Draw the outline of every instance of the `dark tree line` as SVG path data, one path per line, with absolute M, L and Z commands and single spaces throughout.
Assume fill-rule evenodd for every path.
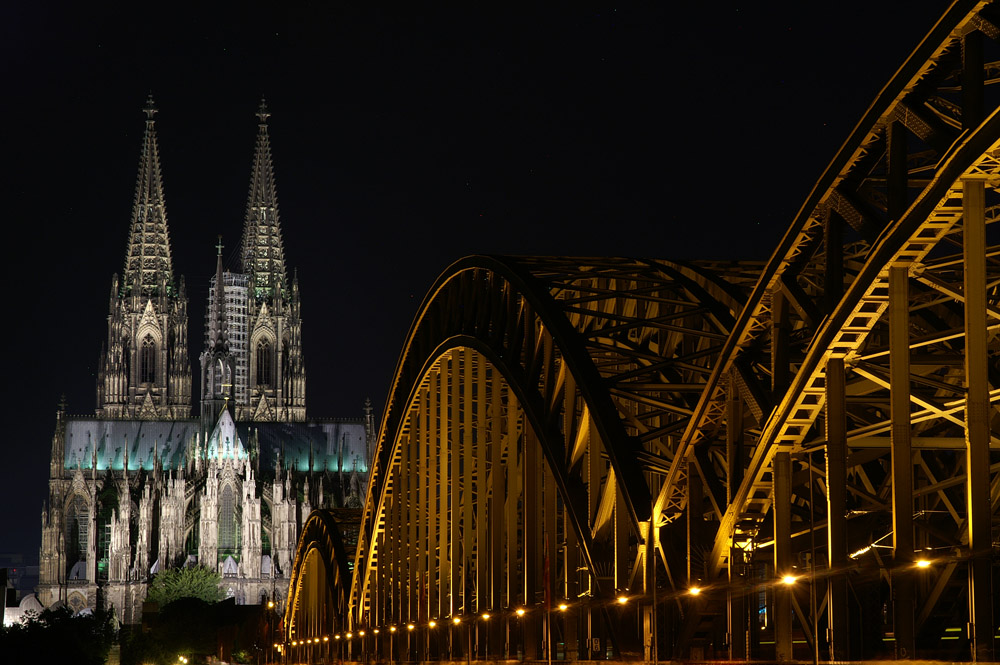
M 117 636 L 117 632 L 110 613 L 101 610 L 92 614 L 74 616 L 73 611 L 66 607 L 48 609 L 38 614 L 30 614 L 24 621 L 0 629 L 0 655 L 5 663 L 71 663 L 83 665 L 103 665 Z

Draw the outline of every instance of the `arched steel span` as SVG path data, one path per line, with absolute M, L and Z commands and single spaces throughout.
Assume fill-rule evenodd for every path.
M 808 560 L 826 576 L 815 608 L 789 590 L 776 589 L 766 608 L 777 659 L 791 658 L 794 629 L 817 655 L 821 649 L 832 658 L 927 655 L 993 657 L 993 597 L 990 576 L 991 521 L 998 504 L 989 451 L 997 381 L 995 250 L 986 239 L 987 226 L 996 219 L 997 96 L 989 93 L 998 72 L 998 6 L 992 2 L 955 2 L 873 103 L 809 196 L 762 273 L 699 400 L 656 504 L 666 510 L 691 487 L 676 481 L 691 455 L 714 456 L 728 492 L 726 510 L 708 519 L 707 537 L 689 542 L 687 548 L 710 550 L 704 574 L 728 590 L 728 602 L 687 614 L 679 642 L 680 648 L 708 646 L 713 630 L 731 635 L 728 657 L 769 656 L 753 618 L 760 608 L 734 589 L 751 589 L 753 576 L 776 575 Z M 892 580 L 892 619 L 886 624 L 872 608 L 856 608 L 849 603 L 844 568 L 887 535 L 893 556 L 876 558 L 885 580 Z M 952 556 L 946 564 L 916 581 L 909 572 L 916 548 L 945 548 Z M 969 622 L 973 634 L 950 642 L 948 631 Z M 711 437 L 723 412 L 725 440 Z M 866 588 L 877 599 L 880 590 L 876 583 Z
M 308 654 L 304 649 L 289 649 L 292 642 L 326 638 L 345 627 L 355 551 L 361 516 L 359 510 L 349 509 L 313 510 L 305 521 L 299 539 L 290 580 L 283 622 L 284 634 L 284 647 L 294 656 Z M 323 644 L 316 644 L 313 650 L 318 655 Z
M 494 615 L 493 653 L 514 653 L 513 620 L 526 623 L 525 648 L 534 654 L 534 621 L 514 620 L 510 612 L 550 597 L 586 597 L 588 644 L 607 636 L 614 648 L 639 650 L 636 644 L 620 644 L 607 604 L 615 592 L 643 586 L 635 545 L 646 537 L 651 507 L 650 470 L 665 470 L 694 402 L 760 266 L 737 263 L 715 272 L 702 265 L 616 259 L 587 259 L 471 257 L 454 264 L 433 287 L 411 328 L 397 369 L 372 468 L 351 602 L 355 625 L 374 628 L 462 616 Z M 485 649 L 487 629 L 479 627 L 473 648 Z M 426 656 L 427 643 L 418 654 L 416 641 L 410 641 L 411 656 Z
M 995 2 L 954 2 L 873 103 L 808 197 L 767 264 L 708 265 L 629 260 L 471 257 L 451 266 L 427 296 L 404 346 L 384 416 L 362 526 L 349 605 L 351 627 L 369 630 L 364 652 L 379 657 L 431 658 L 541 656 L 543 643 L 571 658 L 598 658 L 612 650 L 626 656 L 752 659 L 992 658 L 994 618 L 991 553 L 1000 491 L 994 424 L 1000 391 L 1000 248 L 989 240 L 1000 204 L 1000 98 L 990 87 L 1000 80 L 1000 10 Z M 566 613 L 539 611 L 545 599 L 566 599 Z M 448 631 L 431 623 L 458 617 Z M 609 604 L 618 592 L 627 603 Z

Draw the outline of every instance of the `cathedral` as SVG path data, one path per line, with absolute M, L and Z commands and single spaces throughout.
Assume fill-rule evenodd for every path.
M 224 593 L 243 604 L 284 601 L 300 529 L 312 508 L 361 507 L 375 432 L 370 402 L 360 418 L 310 419 L 306 412 L 301 305 L 298 278 L 288 279 L 268 130 L 269 113 L 263 101 L 257 113 L 258 127 L 238 266 L 224 267 L 221 240 L 217 248 L 215 275 L 209 282 L 204 344 L 199 357 L 199 412 L 193 413 L 193 382 L 188 333 L 188 299 L 184 278 L 174 274 L 156 131 L 156 109 L 150 97 L 145 108 L 146 121 L 123 272 L 111 279 L 107 332 L 98 367 L 94 416 L 69 415 L 61 403 L 52 440 L 48 500 L 43 508 L 38 597 L 44 607 L 63 603 L 76 611 L 100 607 L 113 608 L 123 623 L 138 623 L 149 582 L 159 570 L 200 564 L 220 572 Z

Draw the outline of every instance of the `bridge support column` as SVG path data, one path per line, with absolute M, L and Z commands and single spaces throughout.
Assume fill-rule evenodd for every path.
M 914 655 L 914 599 L 913 560 L 914 550 L 913 527 L 913 463 L 911 446 L 908 266 L 902 265 L 889 267 L 889 330 L 890 364 L 891 450 L 893 513 L 893 555 L 894 569 L 891 576 L 893 589 L 894 633 L 897 659 L 912 659 Z
M 730 549 L 729 564 L 729 606 L 728 610 L 729 638 L 729 659 L 734 660 L 742 660 L 748 657 L 748 628 L 747 595 L 745 585 L 745 564 L 743 551 L 735 545 L 735 528 L 732 536 L 734 540 Z M 744 454 L 743 404 L 736 381 L 736 371 L 731 374 L 728 390 L 726 426 L 727 462 L 727 501 L 731 504 L 743 479 L 744 465 Z
M 497 615 L 496 620 L 490 620 L 487 639 L 487 655 L 496 658 L 502 658 L 506 653 L 508 618 L 499 614 L 500 609 L 504 607 L 505 576 L 503 538 L 505 520 L 504 503 L 505 491 L 504 476 L 502 472 L 503 434 L 503 390 L 496 371 L 491 369 L 491 379 L 488 385 L 489 397 L 487 402 L 490 406 L 489 419 L 489 434 L 491 469 L 488 511 L 489 517 L 489 564 L 490 578 L 489 582 L 490 606 Z
M 748 656 L 748 619 L 744 553 L 742 549 L 735 547 L 731 547 L 729 555 L 729 655 L 730 660 L 745 660 Z
M 531 428 L 526 426 L 524 434 L 523 451 L 523 502 L 522 515 L 524 531 L 523 593 L 524 603 L 530 609 L 523 619 L 525 659 L 536 660 L 541 656 L 540 645 L 542 634 L 542 613 L 535 604 L 540 585 L 538 581 L 543 563 L 541 543 L 544 505 L 541 499 L 541 460 L 539 454 L 539 444 Z
M 829 637 L 829 660 L 847 660 L 849 655 L 848 598 L 846 577 L 848 558 L 846 534 L 846 409 L 844 360 L 838 357 L 828 360 L 826 379 L 826 452 L 827 528 L 829 563 L 827 609 Z
M 983 181 L 965 181 L 963 200 L 964 223 L 963 234 L 965 274 L 964 284 L 966 345 L 965 352 L 965 366 L 967 390 L 966 420 L 966 457 L 970 560 L 969 565 L 969 605 L 971 654 L 974 661 L 993 661 L 994 643 L 991 572 L 991 509 L 989 457 L 991 407 L 989 392 L 986 306 L 987 302 L 985 253 L 984 186 Z
M 779 661 L 787 661 L 792 659 L 792 597 L 794 584 L 784 584 L 780 582 L 783 576 L 792 574 L 791 547 L 791 461 L 789 452 L 780 451 L 775 454 L 772 465 L 774 527 L 775 531 L 774 556 L 775 575 L 779 581 L 774 587 L 774 623 L 775 659 Z

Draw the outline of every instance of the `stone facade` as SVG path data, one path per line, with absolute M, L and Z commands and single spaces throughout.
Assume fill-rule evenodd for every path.
M 305 373 L 301 341 L 301 307 L 297 280 L 287 281 L 267 125 L 268 114 L 262 102 L 239 268 L 225 271 L 219 242 L 215 277 L 211 280 L 200 382 L 201 417 L 192 417 L 191 374 L 187 348 L 187 300 L 182 277 L 175 285 L 161 180 L 153 105 L 149 103 L 124 275 L 113 278 L 106 347 L 101 355 L 95 417 L 70 416 L 60 404 L 51 449 L 49 496 L 43 511 L 38 596 L 45 607 L 63 603 L 76 610 L 112 606 L 124 623 L 138 623 L 150 579 L 161 569 L 199 564 L 219 571 L 224 592 L 242 604 L 285 599 L 300 528 L 313 507 L 361 507 L 368 474 L 368 452 L 375 435 L 371 407 L 366 403 L 364 417 L 311 421 L 305 414 Z

